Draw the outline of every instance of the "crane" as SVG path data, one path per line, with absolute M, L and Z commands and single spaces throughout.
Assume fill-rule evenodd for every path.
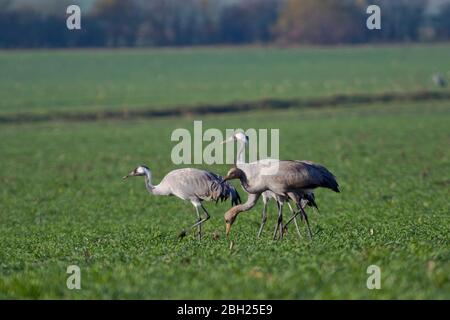
M 145 165 L 140 165 L 122 179 L 135 176 L 145 176 L 145 186 L 150 194 L 161 196 L 175 196 L 183 200 L 191 202 L 195 209 L 197 214 L 197 222 L 188 229 L 190 230 L 196 227 L 198 228 L 197 239 L 201 239 L 202 234 L 201 229 L 202 224 L 211 217 L 201 202 L 206 201 L 224 201 L 231 197 L 232 206 L 241 203 L 240 196 L 234 187 L 230 184 L 222 181 L 222 177 L 211 172 L 194 168 L 189 168 L 177 169 L 170 172 L 164 177 L 158 185 L 152 185 L 152 171 Z M 184 237 L 188 232 L 185 228 L 178 236 Z M 204 212 L 204 218 L 201 217 L 200 209 Z
M 296 215 L 289 202 L 289 198 L 279 195 L 277 195 L 270 190 L 266 190 L 266 191 L 262 193 L 263 205 L 262 218 L 259 230 L 257 236 L 258 239 L 261 235 L 267 219 L 267 206 L 270 199 L 274 199 L 277 202 L 278 216 L 277 222 L 273 238 L 276 239 L 277 231 L 280 230 L 280 239 L 283 235 L 282 218 L 282 209 L 285 202 L 287 202 L 291 211 L 296 226 L 297 234 L 301 237 L 299 228 L 297 222 Z M 227 143 L 233 141 L 237 141 L 241 143 L 236 157 L 235 166 L 245 166 L 245 161 L 243 153 L 247 144 L 249 140 L 248 136 L 241 131 L 237 131 L 231 136 L 227 139 L 221 142 L 221 144 Z
M 277 202 L 278 216 L 277 222 L 273 238 L 276 239 L 277 231 L 280 231 L 279 236 L 281 239 L 286 228 L 282 226 L 282 209 L 285 202 L 288 203 L 292 216 L 288 223 L 294 220 L 297 233 L 301 238 L 300 232 L 296 218 L 298 213 L 295 213 L 289 202 L 290 198 L 295 202 L 303 220 L 308 228 L 308 234 L 311 239 L 312 235 L 306 213 L 303 208 L 307 205 L 317 208 L 315 201 L 313 192 L 306 192 L 302 190 L 290 193 L 290 196 L 282 195 L 278 195 L 268 189 L 262 193 L 263 203 L 264 202 L 261 222 L 257 237 L 259 238 L 261 234 L 267 219 L 267 205 L 269 200 L 273 199 Z M 242 131 L 238 131 L 222 142 L 222 144 L 237 140 L 240 144 L 237 155 L 237 159 L 234 166 L 249 171 L 256 171 L 256 174 L 262 174 L 267 173 L 267 163 L 275 160 L 265 160 L 253 162 L 249 164 L 245 163 L 245 161 L 243 153 L 248 142 L 248 137 Z
M 226 229 L 226 233 L 229 234 L 231 227 L 239 213 L 249 210 L 254 206 L 262 193 L 269 190 L 279 197 L 291 198 L 297 205 L 304 220 L 307 225 L 310 238 L 312 234 L 309 224 L 307 215 L 302 206 L 301 199 L 311 200 L 311 204 L 315 206 L 313 190 L 318 187 L 323 187 L 328 188 L 336 192 L 340 192 L 338 184 L 333 174 L 323 166 L 310 161 L 288 160 L 278 160 L 260 161 L 262 160 L 250 163 L 243 163 L 239 160 L 229 171 L 224 180 L 239 179 L 243 188 L 249 195 L 247 202 L 232 208 L 225 213 Z M 236 140 L 243 142 L 238 152 L 241 154 L 244 151 L 246 138 L 243 133 L 237 133 L 225 141 Z M 279 213 L 278 226 L 282 232 L 282 215 L 280 206 L 278 211 Z M 291 219 L 295 219 L 296 213 Z M 243 158 L 240 154 L 239 158 Z

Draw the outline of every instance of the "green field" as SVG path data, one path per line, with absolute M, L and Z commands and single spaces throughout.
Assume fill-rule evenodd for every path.
M 387 48 L 360 47 L 326 48 L 206 48 L 194 49 L 124 50 L 114 51 L 100 50 L 82 51 L 34 51 L 0 52 L 0 113 L 31 112 L 41 112 L 57 110 L 98 110 L 146 108 L 150 109 L 171 106 L 183 106 L 224 103 L 239 100 L 249 101 L 266 98 L 320 97 L 339 94 L 398 92 L 406 92 L 435 89 L 431 79 L 432 75 L 438 72 L 450 78 L 449 44 L 429 46 L 402 46 Z
M 258 111 L 210 116 L 87 122 L 0 123 L 0 298 L 54 298 L 73 299 L 96 298 L 195 299 L 218 298 L 244 299 L 363 298 L 449 299 L 450 295 L 450 216 L 449 197 L 450 175 L 450 101 L 426 101 L 314 108 L 293 108 L 281 111 Z M 0 52 L 0 113 L 71 111 L 189 105 L 265 98 L 320 97 L 345 93 L 417 92 L 423 90 L 436 90 L 430 76 L 437 71 L 448 76 L 450 72 L 449 45 L 427 47 L 307 49 L 242 48 L 163 50 Z M 276 216 L 276 205 L 271 202 L 268 222 L 262 238 L 256 239 L 263 204 L 239 216 L 229 237 L 225 236 L 224 214 L 231 203 L 205 203 L 212 217 L 204 226 L 205 237 L 199 242 L 192 234 L 181 240 L 177 239 L 178 232 L 197 221 L 192 205 L 173 197 L 157 197 L 148 195 L 141 177 L 122 181 L 121 177 L 144 162 L 152 169 L 155 185 L 168 172 L 176 168 L 169 157 L 175 143 L 169 140 L 175 128 L 193 129 L 193 120 L 203 120 L 203 128 L 274 128 L 280 130 L 280 156 L 284 159 L 307 159 L 324 164 L 337 176 L 342 191 L 339 195 L 328 190 L 318 190 L 315 196 L 321 211 L 309 213 L 315 239 L 299 239 L 291 227 L 282 242 L 271 239 Z M 379 265 L 382 273 L 380 290 L 368 290 L 366 268 L 372 264 Z M 81 290 L 68 290 L 66 269 L 70 264 L 81 267 Z M 230 165 L 200 166 L 224 175 Z M 234 182 L 242 197 L 247 198 L 238 183 Z
M 230 205 L 206 203 L 213 217 L 204 226 L 206 235 L 200 243 L 192 235 L 180 241 L 175 238 L 179 231 L 195 221 L 195 213 L 191 205 L 174 198 L 149 196 L 140 177 L 124 182 L 120 178 L 143 161 L 151 167 L 156 181 L 174 167 L 170 161 L 170 133 L 177 127 L 192 128 L 192 119 L 173 119 L 119 123 L 105 122 L 100 124 L 62 123 L 31 125 L 2 125 L 0 133 L 2 163 L 0 170 L 0 298 L 449 298 L 450 255 L 448 186 L 450 179 L 449 125 L 450 115 L 449 103 L 428 103 L 419 104 L 362 106 L 348 108 L 260 113 L 203 118 L 205 127 L 232 128 L 242 127 L 281 128 L 281 154 L 282 158 L 311 159 L 326 164 L 337 176 L 342 187 L 342 194 L 322 190 L 317 192 L 320 214 L 312 213 L 311 218 L 315 236 L 313 241 L 299 240 L 292 230 L 282 242 L 271 241 L 276 206 L 272 203 L 268 225 L 262 239 L 256 241 L 261 205 L 238 218 L 229 239 L 225 238 L 223 214 Z M 72 264 L 80 265 L 82 272 L 82 290 L 72 292 L 66 288 L 66 267 Z M 373 263 L 381 267 L 383 289 L 371 291 L 366 288 L 366 268 Z M 224 165 L 212 167 L 217 172 L 224 175 L 229 167 Z M 231 239 L 235 242 L 233 250 L 228 249 Z

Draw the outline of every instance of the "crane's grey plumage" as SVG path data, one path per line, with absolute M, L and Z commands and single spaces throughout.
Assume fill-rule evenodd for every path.
M 148 166 L 142 165 L 133 170 L 131 173 L 124 177 L 125 179 L 131 176 L 145 176 L 145 185 L 149 193 L 156 195 L 175 196 L 181 199 L 192 203 L 196 211 L 198 218 L 197 222 L 190 229 L 198 227 L 198 237 L 201 238 L 201 225 L 210 218 L 209 214 L 202 204 L 203 201 L 224 201 L 231 197 L 231 205 L 238 205 L 241 201 L 239 194 L 234 187 L 230 184 L 222 181 L 222 177 L 211 172 L 193 168 L 186 168 L 174 170 L 168 173 L 157 186 L 152 184 L 152 174 Z M 201 218 L 200 207 L 204 214 L 204 219 Z M 187 231 L 183 231 L 179 236 L 185 236 Z
M 275 193 L 269 190 L 262 193 L 263 202 L 264 204 L 262 214 L 262 218 L 259 230 L 257 236 L 259 238 L 265 225 L 267 218 L 267 206 L 270 199 L 273 199 L 277 202 L 278 216 L 276 227 L 274 233 L 274 239 L 276 239 L 277 231 L 280 230 L 280 239 L 283 235 L 282 218 L 283 220 L 282 212 L 283 204 L 287 201 L 290 209 L 293 214 L 291 220 L 293 217 L 298 234 L 300 237 L 300 231 L 297 223 L 296 216 L 289 202 L 289 199 L 284 196 L 275 194 Z M 222 144 L 233 141 L 239 141 L 241 144 L 238 151 L 235 163 L 235 166 L 243 167 L 246 168 L 245 163 L 245 159 L 243 154 L 245 147 L 248 143 L 248 137 L 242 131 L 237 131 L 231 136 L 227 139 L 222 142 Z M 260 162 L 255 170 L 260 170 L 264 169 L 264 163 Z M 301 203 L 301 196 L 296 195 L 295 199 L 299 199 L 298 202 Z
M 270 163 L 265 163 L 265 169 L 272 174 L 265 175 L 261 174 L 257 174 L 257 164 L 251 163 L 246 166 L 234 167 L 230 169 L 224 180 L 239 179 L 243 188 L 247 193 L 256 194 L 260 194 L 267 190 L 271 191 L 278 195 L 291 198 L 295 202 L 295 196 L 301 194 L 307 194 L 312 193 L 314 188 L 321 187 L 328 188 L 336 192 L 340 192 L 338 184 L 333 174 L 321 165 L 308 161 L 288 160 L 270 161 Z M 237 216 L 241 211 L 242 207 L 237 206 L 230 209 L 225 215 L 228 233 Z M 307 220 L 306 214 L 300 204 L 300 210 Z M 309 225 L 308 221 L 305 222 Z
M 241 145 L 238 152 L 238 159 L 235 165 L 228 173 L 224 180 L 239 179 L 244 190 L 249 194 L 259 195 L 270 190 L 273 194 L 268 193 L 266 199 L 267 201 L 271 196 L 277 200 L 278 208 L 278 220 L 274 235 L 275 237 L 277 228 L 279 228 L 281 238 L 284 230 L 282 223 L 282 207 L 284 202 L 289 199 L 293 200 L 308 228 L 309 236 L 313 237 L 309 224 L 307 215 L 301 202 L 306 200 L 309 205 L 317 208 L 315 201 L 313 190 L 318 187 L 322 187 L 331 189 L 336 192 L 339 192 L 338 184 L 333 174 L 323 166 L 310 161 L 288 160 L 274 160 L 270 159 L 249 163 L 245 163 L 242 153 L 249 139 L 242 133 L 237 132 L 223 143 L 234 140 L 240 141 Z M 253 203 L 254 198 L 250 199 L 245 204 L 231 209 L 225 215 L 228 234 L 237 215 L 241 212 L 249 210 L 256 202 Z M 266 207 L 263 207 L 263 218 L 258 234 L 259 236 L 265 223 Z M 296 217 L 298 213 L 295 213 L 286 225 Z M 298 226 L 296 231 L 299 233 Z

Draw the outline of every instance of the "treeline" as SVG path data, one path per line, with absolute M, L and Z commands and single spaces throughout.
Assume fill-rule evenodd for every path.
M 443 6 L 433 14 L 427 14 L 427 0 L 421 0 L 235 0 L 98 0 L 87 10 L 82 7 L 82 30 L 70 31 L 66 28 L 66 8 L 69 3 L 65 1 L 54 1 L 46 2 L 46 6 L 54 6 L 49 10 L 43 10 L 38 7 L 17 6 L 10 0 L 0 0 L 0 47 L 7 48 L 46 47 L 108 47 L 131 46 L 172 46 L 226 44 L 278 43 L 285 44 L 321 44 L 450 40 L 450 4 Z M 377 4 L 381 7 L 382 30 L 371 31 L 366 28 L 366 9 L 369 4 Z

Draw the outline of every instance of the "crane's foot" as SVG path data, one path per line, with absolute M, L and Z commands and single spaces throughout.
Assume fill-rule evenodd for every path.
M 186 230 L 182 230 L 178 235 L 178 239 L 182 239 L 183 238 L 187 235 L 187 231 Z

